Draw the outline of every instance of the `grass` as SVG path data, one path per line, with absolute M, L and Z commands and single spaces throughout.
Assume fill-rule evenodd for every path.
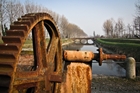
M 103 44 L 108 45 L 119 46 L 124 47 L 128 46 L 126 47 L 140 47 L 140 40 L 136 40 L 126 39 L 97 39 L 97 41 Z
M 62 44 L 63 43 L 72 42 L 72 40 L 68 39 L 61 39 Z
M 32 48 L 33 47 L 32 40 L 31 39 L 27 39 L 24 44 L 23 47 L 24 48 Z M 71 40 L 69 39 L 61 39 L 61 42 L 64 43 L 71 42 Z M 50 40 L 51 39 L 46 39 L 46 44 L 48 44 Z M 0 37 L 0 44 L 3 43 L 2 39 Z
M 0 37 L 0 44 L 3 43 L 2 39 Z
M 134 40 L 130 39 L 97 39 L 97 41 L 96 42 L 101 45 L 101 46 L 110 50 L 119 54 L 124 54 L 128 56 L 128 57 L 132 56 L 133 57 L 138 61 L 140 61 L 140 56 L 139 58 L 140 54 L 140 40 L 136 39 L 137 40 L 133 39 Z
M 33 40 L 30 39 L 26 40 L 23 46 L 23 48 L 32 48 L 33 46 L 32 41 Z M 46 40 L 47 45 L 50 39 L 46 39 Z
M 127 43 L 136 43 L 136 44 L 140 43 L 140 40 L 138 39 L 99 39 L 101 40 L 110 42 L 114 42 Z

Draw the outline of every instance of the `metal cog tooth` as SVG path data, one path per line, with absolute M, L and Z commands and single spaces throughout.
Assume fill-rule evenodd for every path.
M 7 32 L 6 31 L 7 35 L 2 37 L 4 43 L 0 45 L 0 92 L 3 93 L 13 93 L 17 91 L 20 91 L 24 89 L 30 90 L 32 87 L 36 87 L 34 89 L 35 92 L 40 91 L 37 93 L 41 93 L 46 90 L 50 92 L 54 91 L 50 89 L 54 89 L 59 91 L 59 84 L 57 84 L 55 80 L 47 80 L 43 77 L 55 76 L 54 75 L 58 77 L 60 76 L 55 74 L 56 72 L 60 74 L 62 73 L 62 50 L 60 36 L 56 23 L 50 15 L 51 14 L 43 13 L 28 13 L 30 14 L 26 14 L 20 18 L 11 25 L 9 30 Z M 31 31 L 34 37 L 33 40 L 35 43 L 32 45 L 36 48 L 34 48 L 35 64 L 37 64 L 35 70 L 33 71 L 24 72 L 19 72 L 17 69 L 17 65 L 19 60 L 20 54 L 22 50 L 22 45 L 23 47 L 26 38 Z M 51 38 L 53 38 L 53 41 L 50 41 L 48 49 L 50 51 L 46 52 L 45 42 L 45 38 L 43 37 L 44 31 L 43 33 L 43 29 L 44 25 L 48 30 L 50 34 L 51 32 Z M 49 67 L 49 65 L 53 66 L 57 66 L 55 67 Z M 45 87 L 46 82 L 47 83 L 47 87 Z M 48 57 L 50 61 L 48 63 Z M 47 67 L 50 70 L 46 70 Z M 38 76 L 41 74 L 43 76 Z M 45 73 L 47 73 L 48 72 L 47 76 Z M 49 88 L 49 87 L 53 87 L 53 88 Z M 46 89 L 45 90 L 41 90 L 44 89 Z M 55 84 L 54 86 L 52 85 Z

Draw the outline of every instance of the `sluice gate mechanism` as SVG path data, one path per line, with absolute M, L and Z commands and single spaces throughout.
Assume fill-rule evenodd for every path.
M 58 29 L 56 24 L 52 17 L 49 14 L 45 13 L 33 13 L 29 14 L 26 14 L 13 23 L 8 31 L 6 31 L 6 36 L 2 36 L 3 43 L 0 44 L 0 93 L 90 93 L 91 91 L 92 70 L 91 64 L 92 64 L 91 60 L 97 60 L 100 66 L 102 64 L 102 60 L 111 59 L 126 59 L 125 55 L 110 55 L 102 53 L 102 49 L 99 49 L 99 53 L 93 53 L 90 51 L 70 51 L 68 50 L 64 51 L 62 50 L 61 41 Z M 24 59 L 21 59 L 23 55 L 21 54 L 22 48 L 27 38 L 30 33 L 32 33 L 33 51 L 32 59 L 33 63 L 29 66 L 30 62 L 26 60 L 26 65 L 22 65 L 22 63 L 19 63 Z M 45 30 L 46 28 L 50 36 L 50 40 L 47 46 L 47 43 L 46 45 L 45 35 Z M 28 56 L 24 58 L 29 60 Z

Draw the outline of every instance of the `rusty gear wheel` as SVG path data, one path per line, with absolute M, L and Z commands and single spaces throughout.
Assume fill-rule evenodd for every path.
M 49 14 L 43 13 L 30 13 L 32 14 L 27 14 L 18 19 L 18 21 L 17 21 L 12 24 L 11 23 L 10 29 L 6 32 L 6 36 L 2 37 L 3 42 L 0 46 L 0 92 L 3 93 L 47 93 L 58 93 L 60 90 L 60 86 L 59 82 L 61 82 L 62 66 L 62 51 L 60 38 L 58 30 L 56 24 L 53 19 Z M 34 67 L 32 70 L 28 71 L 23 71 L 19 72 L 18 69 L 17 71 L 20 54 L 25 41 L 30 33 L 31 31 L 32 33 L 33 48 L 34 60 Z M 46 28 L 49 33 L 50 37 L 50 41 L 47 47 L 46 46 L 45 35 L 44 28 Z

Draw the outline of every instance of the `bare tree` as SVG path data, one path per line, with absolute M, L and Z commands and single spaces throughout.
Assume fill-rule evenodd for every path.
M 134 22 L 134 27 L 136 32 L 134 33 L 138 35 L 139 33 L 140 35 L 140 0 L 138 0 L 136 4 L 135 3 L 136 10 L 136 14 L 135 18 L 133 22 Z
M 62 17 L 64 16 L 61 16 L 55 12 L 49 10 L 46 12 L 49 12 L 54 19 L 59 29 L 61 28 L 61 23 L 63 19 Z M 64 20 L 67 20 L 65 17 Z
M 42 8 L 38 5 L 34 4 L 35 3 L 28 1 L 30 0 L 26 0 L 25 3 L 25 13 L 33 13 L 40 12 L 38 11 Z
M 125 29 L 124 30 L 124 25 L 123 20 L 119 18 L 117 24 L 118 28 L 117 26 L 118 29 L 117 30 L 120 37 L 123 37 Z
M 103 24 L 103 29 L 107 37 L 113 38 L 116 37 L 122 37 L 125 33 L 125 26 L 122 19 L 119 18 L 117 22 L 115 22 L 113 18 L 106 20 Z
M 74 24 L 70 23 L 69 22 L 67 29 L 68 36 L 69 38 L 78 37 L 84 37 L 88 35 L 81 29 L 81 28 Z
M 64 15 L 62 15 L 60 19 L 60 34 L 61 32 L 64 38 L 68 37 L 67 29 L 68 23 L 68 21 Z
M 4 26 L 5 23 L 6 25 L 7 19 L 6 9 L 7 5 L 7 0 L 0 0 L 0 33 L 1 35 L 5 35 L 4 32 L 5 34 L 4 29 L 3 25 Z
M 52 11 L 43 6 L 30 1 L 31 0 L 26 0 L 24 5 L 25 7 L 25 13 L 33 13 L 42 12 L 46 12 L 52 14 Z M 50 13 L 50 11 L 51 11 L 51 12 Z
M 139 17 L 135 17 L 134 21 L 134 25 L 136 32 L 135 34 L 140 34 L 140 17 L 138 16 Z
M 34 3 L 29 0 L 26 0 L 24 5 L 19 2 L 19 0 L 0 0 L 0 22 L 1 28 L 3 28 L 3 24 L 5 27 L 6 25 L 4 25 L 7 22 L 9 24 L 11 24 L 18 18 L 26 13 L 31 13 L 42 12 L 46 12 L 52 15 L 57 24 L 59 29 L 60 29 L 60 32 L 64 38 L 68 37 L 68 38 L 72 36 L 78 37 L 79 36 L 86 36 L 85 32 L 78 27 L 77 25 L 69 23 L 67 19 L 64 15 L 61 16 L 55 12 L 52 11 L 48 9 L 47 8 L 40 5 Z
M 10 24 L 12 23 L 18 18 L 22 15 L 24 14 L 24 8 L 22 4 L 17 0 L 10 0 L 9 2 L 8 0 L 7 7 L 7 12 L 6 12 L 8 16 Z
M 140 16 L 140 0 L 138 0 L 136 4 L 135 3 L 136 11 L 137 16 Z
M 126 37 L 128 38 L 132 38 L 134 36 L 133 25 L 128 24 L 127 27 L 127 33 Z
M 41 8 L 42 13 L 43 12 L 44 12 L 48 13 L 49 9 L 43 6 Z
M 115 37 L 118 38 L 119 36 L 118 27 L 118 23 L 115 23 L 114 32 Z
M 113 33 L 113 25 L 112 20 L 109 19 L 107 20 L 103 23 L 103 29 L 107 37 L 111 37 Z

